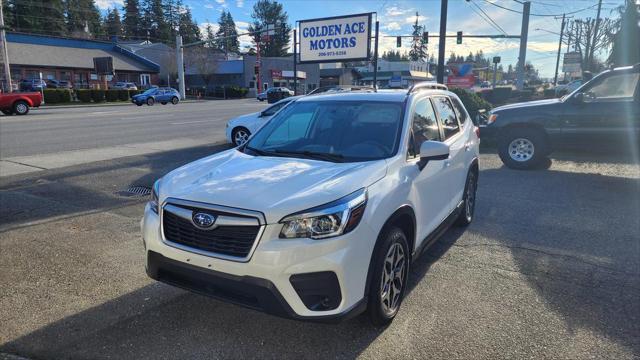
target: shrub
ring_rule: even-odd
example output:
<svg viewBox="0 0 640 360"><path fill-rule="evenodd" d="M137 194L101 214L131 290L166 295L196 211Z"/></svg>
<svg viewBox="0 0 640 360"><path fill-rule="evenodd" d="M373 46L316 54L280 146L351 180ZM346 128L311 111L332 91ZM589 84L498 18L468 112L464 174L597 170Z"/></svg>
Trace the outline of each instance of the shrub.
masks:
<svg viewBox="0 0 640 360"><path fill-rule="evenodd" d="M60 103L68 103L72 101L72 94L71 90L65 89L58 89L59 99Z"/></svg>
<svg viewBox="0 0 640 360"><path fill-rule="evenodd" d="M478 110L483 109L489 111L492 107L491 103L490 103L477 94L471 91L466 90L461 88L452 88L451 91L455 93L459 97L472 119L476 118L478 114Z"/></svg>
<svg viewBox="0 0 640 360"><path fill-rule="evenodd" d="M130 99L128 90L124 89L119 89L121 90L117 90L118 94L118 100L123 101L127 101Z"/></svg>
<svg viewBox="0 0 640 360"><path fill-rule="evenodd" d="M110 90L106 90L105 93L106 97L106 101L110 102L114 102L119 100L119 90L116 90L112 89Z"/></svg>
<svg viewBox="0 0 640 360"><path fill-rule="evenodd" d="M507 102L510 97L511 97L512 89L511 87L497 87L493 89L490 100L489 101L494 104L501 104Z"/></svg>
<svg viewBox="0 0 640 360"><path fill-rule="evenodd" d="M545 88L543 92L544 98L554 98L556 95L555 89L551 89L547 88L546 90Z"/></svg>
<svg viewBox="0 0 640 360"><path fill-rule="evenodd" d="M91 102L92 97L91 92L93 90L83 89L79 89L75 91L76 96L78 100L84 103L88 103Z"/></svg>
<svg viewBox="0 0 640 360"><path fill-rule="evenodd" d="M129 92L128 93L129 98L133 97L135 95L142 93L142 91L138 90L124 90Z"/></svg>
<svg viewBox="0 0 640 360"><path fill-rule="evenodd" d="M44 89L43 91L45 104L46 103L53 104L60 103L59 94L57 90L58 89Z"/></svg>
<svg viewBox="0 0 640 360"><path fill-rule="evenodd" d="M100 102L104 102L105 100L105 90L99 89L92 89L91 92L91 99L94 100L92 101L97 103Z"/></svg>

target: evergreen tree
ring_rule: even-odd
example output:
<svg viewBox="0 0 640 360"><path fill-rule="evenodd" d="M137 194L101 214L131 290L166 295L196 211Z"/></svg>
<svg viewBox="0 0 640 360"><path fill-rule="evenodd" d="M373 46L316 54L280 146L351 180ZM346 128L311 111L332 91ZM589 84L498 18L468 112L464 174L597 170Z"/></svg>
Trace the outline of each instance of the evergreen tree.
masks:
<svg viewBox="0 0 640 360"><path fill-rule="evenodd" d="M216 33L215 37L227 37L216 41L214 47L226 53L239 53L239 41L237 37L237 32L235 23L232 17L230 12L223 11L218 21L219 27Z"/></svg>
<svg viewBox="0 0 640 360"><path fill-rule="evenodd" d="M183 4L181 0L164 0L163 7L165 16L165 20L168 25L169 33L169 43L173 44L175 41L176 35L178 35L178 31L180 20L180 12L184 10L183 8Z"/></svg>
<svg viewBox="0 0 640 360"><path fill-rule="evenodd" d="M102 20L99 9L95 5L93 0L66 0L65 3L66 23L67 31L73 36L77 36L96 37L104 34L102 27Z"/></svg>
<svg viewBox="0 0 640 360"><path fill-rule="evenodd" d="M215 48L216 46L215 40L215 35L213 31L213 28L207 19L207 24L205 28L205 34L206 46L211 48Z"/></svg>
<svg viewBox="0 0 640 360"><path fill-rule="evenodd" d="M162 0L146 0L143 10L143 29L147 29L149 38L155 42L160 42L171 43L171 34L170 25L167 23L164 12L163 4Z"/></svg>
<svg viewBox="0 0 640 360"><path fill-rule="evenodd" d="M619 29L613 36L613 42L611 52L608 59L608 63L614 66L619 66L632 65L640 62L640 36L640 16L633 0L625 0L625 6L620 9L621 15L619 22Z"/></svg>
<svg viewBox="0 0 640 360"><path fill-rule="evenodd" d="M114 36L118 36L118 37L122 35L122 25L119 12L115 7L114 9L110 10L105 18L105 22L104 26L106 34L111 37Z"/></svg>
<svg viewBox="0 0 640 360"><path fill-rule="evenodd" d="M419 17L419 13L416 11L416 18L415 22L413 26L412 39L411 49L409 53L409 57L412 61L425 60L427 56L427 43L422 37L424 27L418 24Z"/></svg>
<svg viewBox="0 0 640 360"><path fill-rule="evenodd" d="M191 11L188 6L183 9L181 9L179 18L178 29L179 34L182 35L182 39L184 44L196 42L201 40L200 30L196 22L193 20Z"/></svg>
<svg viewBox="0 0 640 360"><path fill-rule="evenodd" d="M288 55L291 28L288 23L288 15L281 4L274 0L258 0L253 7L253 11L251 15L253 22L249 27L249 32L254 32L266 30L268 25L275 26L275 34L270 36L267 41L261 41L261 34L257 34L253 36L254 45L260 42L260 55L270 57L280 57Z"/></svg>
<svg viewBox="0 0 640 360"><path fill-rule="evenodd" d="M142 37L146 36L146 32L143 27L142 15L141 13L139 0L124 0L122 25L123 27L123 34L128 37L132 38L137 37Z"/></svg>

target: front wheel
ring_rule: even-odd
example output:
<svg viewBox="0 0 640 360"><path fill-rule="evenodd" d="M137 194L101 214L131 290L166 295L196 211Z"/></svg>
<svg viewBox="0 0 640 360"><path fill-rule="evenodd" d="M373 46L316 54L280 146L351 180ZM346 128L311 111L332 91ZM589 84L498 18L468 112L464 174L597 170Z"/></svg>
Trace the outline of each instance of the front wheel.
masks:
<svg viewBox="0 0 640 360"><path fill-rule="evenodd" d="M174 97L171 99L171 103L174 105L177 105L179 101L178 97Z"/></svg>
<svg viewBox="0 0 640 360"><path fill-rule="evenodd" d="M383 326L389 324L394 318L398 311L404 296L409 269L409 255L408 242L405 234L400 228L392 227L382 235L381 242L374 253L371 281L369 285L368 313L370 319L375 326Z"/></svg>
<svg viewBox="0 0 640 360"><path fill-rule="evenodd" d="M498 152L501 159L506 166L515 169L528 169L533 168L542 162L546 157L548 153L548 148L546 139L544 133L536 129L526 128L516 128L509 131L500 138L498 146Z"/></svg>
<svg viewBox="0 0 640 360"><path fill-rule="evenodd" d="M148 106L153 106L155 102L156 101L152 98L148 98L146 102Z"/></svg>
<svg viewBox="0 0 640 360"><path fill-rule="evenodd" d="M29 108L28 104L24 101L19 101L14 104L13 112L18 115L24 115L28 114L29 110Z"/></svg>
<svg viewBox="0 0 640 360"><path fill-rule="evenodd" d="M477 183L477 175L474 170L470 170L468 174L465 186L463 198L463 208L456 220L455 225L462 227L470 225L473 220L475 208L476 199Z"/></svg>
<svg viewBox="0 0 640 360"><path fill-rule="evenodd" d="M249 130L243 127L239 127L239 128L234 129L232 133L232 140L235 146L240 146L246 143L248 140L251 134Z"/></svg>

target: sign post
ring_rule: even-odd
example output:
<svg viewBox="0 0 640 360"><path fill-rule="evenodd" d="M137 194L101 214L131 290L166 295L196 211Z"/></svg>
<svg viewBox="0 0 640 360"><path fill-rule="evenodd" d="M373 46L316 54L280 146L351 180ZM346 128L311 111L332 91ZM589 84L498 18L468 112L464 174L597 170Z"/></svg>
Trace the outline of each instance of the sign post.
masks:
<svg viewBox="0 0 640 360"><path fill-rule="evenodd" d="M293 65L294 81L293 79L294 87L294 96L298 95L297 94L297 33L296 29L293 29Z"/></svg>

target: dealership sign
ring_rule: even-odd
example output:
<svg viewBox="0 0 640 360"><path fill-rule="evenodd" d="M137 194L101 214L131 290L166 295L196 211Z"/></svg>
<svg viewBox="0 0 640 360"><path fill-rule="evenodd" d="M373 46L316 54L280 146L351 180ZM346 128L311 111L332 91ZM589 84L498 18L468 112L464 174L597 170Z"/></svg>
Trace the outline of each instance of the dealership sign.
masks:
<svg viewBox="0 0 640 360"><path fill-rule="evenodd" d="M338 62L343 61L368 60L370 56L371 30L371 13L318 19L312 19L299 21L300 63Z"/></svg>

